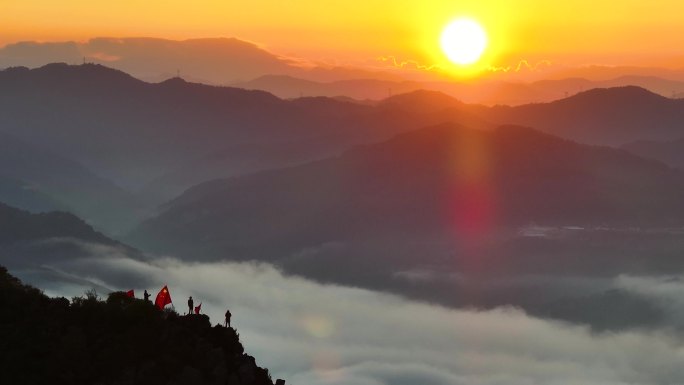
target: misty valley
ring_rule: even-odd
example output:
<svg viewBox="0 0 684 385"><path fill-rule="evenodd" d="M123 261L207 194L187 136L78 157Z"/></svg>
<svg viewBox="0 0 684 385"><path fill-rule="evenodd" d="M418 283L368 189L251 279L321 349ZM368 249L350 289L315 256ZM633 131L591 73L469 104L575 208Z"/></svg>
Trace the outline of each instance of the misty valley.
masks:
<svg viewBox="0 0 684 385"><path fill-rule="evenodd" d="M16 307L49 330L52 323L37 316L45 309L64 330L97 317L126 320L144 316L160 329L159 346L191 346L188 356L207 357L160 381L142 364L112 383L198 383L265 384L280 377L293 384L677 384L684 376L684 99L656 94L653 79L627 77L580 82L586 90L567 96L561 81L525 86L536 93L521 103L495 104L474 97L470 85L402 83L407 92L377 96L377 85L296 79L304 73L267 56L258 56L265 68L248 75L255 80L212 82L173 76L163 80L134 76L106 65L53 63L32 68L12 66L0 71L0 229L1 301L8 320ZM178 314L163 322L153 308L117 295L119 291L155 292L168 284ZM191 295L207 320L181 315ZM233 329L219 327L226 307L233 313ZM124 63L131 74L145 70L133 61ZM202 371L204 363L238 358ZM82 298L87 290L107 299ZM500 100L513 100L517 87ZM9 341L1 354L12 357ZM257 48L230 42L252 53ZM301 96L303 86L317 96ZM186 334L205 342L187 342ZM454 98L459 91L473 98Z"/></svg>

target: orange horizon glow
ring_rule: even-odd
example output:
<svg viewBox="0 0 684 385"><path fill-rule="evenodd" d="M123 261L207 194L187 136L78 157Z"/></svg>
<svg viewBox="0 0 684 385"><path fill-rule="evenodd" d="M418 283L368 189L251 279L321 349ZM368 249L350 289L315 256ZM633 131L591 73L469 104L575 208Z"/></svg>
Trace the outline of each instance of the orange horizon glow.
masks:
<svg viewBox="0 0 684 385"><path fill-rule="evenodd" d="M684 12L684 3L678 0L664 0L654 4L640 1L626 0L619 4L582 0L569 3L523 0L514 3L494 0L434 1L410 1L368 0L361 3L336 0L324 2L309 0L287 2L275 1L229 2L214 0L200 0L190 3L178 0L140 2L131 0L123 0L106 4L82 0L17 2L1 0L0 22L4 27L0 32L0 45L21 41L82 41L101 36L123 37L138 36L164 38L177 40L210 37L232 37L253 42L276 54L339 65L373 63L386 56L412 63L421 68L440 68L455 75L470 75L483 69L514 65L523 60L533 63L549 61L566 65L584 65L591 64L684 67L684 49L679 38L684 34L681 16ZM487 32L489 45L477 68L464 71L450 62L440 47L440 34L449 22L460 17L471 18L481 23Z"/></svg>

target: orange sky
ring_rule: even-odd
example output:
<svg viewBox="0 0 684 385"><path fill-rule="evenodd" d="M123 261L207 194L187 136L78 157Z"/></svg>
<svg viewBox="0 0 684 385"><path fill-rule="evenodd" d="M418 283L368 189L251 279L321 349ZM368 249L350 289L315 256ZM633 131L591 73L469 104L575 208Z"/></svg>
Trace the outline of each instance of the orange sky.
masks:
<svg viewBox="0 0 684 385"><path fill-rule="evenodd" d="M448 21L461 16L468 16L480 21L488 32L491 45L479 66L506 66L525 59L533 63L544 60L567 65L583 64L684 66L684 22L684 2L680 0L665 0L650 2L639 0L604 1L578 0L562 2L530 0L507 1L485 0L440 1L376 0L352 1L328 0L276 0L270 1L182 0L119 0L105 3L91 0L36 0L26 1L0 0L0 44L26 40L52 41L81 40L99 36L147 36L177 39L201 37L235 37L255 42L275 53L334 63L371 63L381 57L391 56L425 65L450 66L439 48L439 34Z"/></svg>

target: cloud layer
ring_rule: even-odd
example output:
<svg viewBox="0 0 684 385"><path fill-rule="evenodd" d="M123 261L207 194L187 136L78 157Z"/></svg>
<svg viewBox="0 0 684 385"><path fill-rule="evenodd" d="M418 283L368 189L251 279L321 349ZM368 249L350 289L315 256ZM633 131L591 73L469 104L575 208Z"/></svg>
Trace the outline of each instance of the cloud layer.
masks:
<svg viewBox="0 0 684 385"><path fill-rule="evenodd" d="M139 296L145 287L153 296L162 284L169 284L176 311L187 311L186 300L190 294L215 323L221 322L225 308L229 307L233 315L233 324L239 332L248 352L256 357L259 364L270 369L275 378L285 378L289 383L310 385L329 384L371 385L384 384L467 384L472 385L577 384L669 384L681 382L684 377L684 345L672 333L662 330L596 334L583 327L533 318L514 308L500 308L490 311L456 310L410 301L394 296L361 289L319 284L299 278L286 277L269 265L224 263L190 264L170 259L160 259L147 262L130 259L117 250L107 251L92 249L104 257L59 262L39 269L22 269L13 273L39 286L46 284L49 295L78 295L91 281L101 288L120 289L135 288ZM621 277L618 283L619 287L661 299L680 292L682 285L675 281L664 281L657 285L657 279ZM69 277L67 285L55 277ZM52 277L50 283L44 279L47 271Z"/></svg>

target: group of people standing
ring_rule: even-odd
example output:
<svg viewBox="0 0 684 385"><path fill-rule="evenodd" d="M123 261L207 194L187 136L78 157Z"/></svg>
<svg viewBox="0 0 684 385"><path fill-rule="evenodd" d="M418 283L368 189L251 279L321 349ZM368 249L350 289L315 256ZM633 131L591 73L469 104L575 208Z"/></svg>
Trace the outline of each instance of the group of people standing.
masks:
<svg viewBox="0 0 684 385"><path fill-rule="evenodd" d="M196 307L193 307L194 303L192 296L190 296L187 303L188 303L188 315L192 315L194 310L194 314L199 314L201 307L201 302L200 305ZM225 314L224 327L231 327L230 324L232 314L231 313L229 309L227 309Z"/></svg>
<svg viewBox="0 0 684 385"><path fill-rule="evenodd" d="M188 311L187 315L195 314L199 314L201 310L202 303L196 307L194 307L194 302L192 296L190 296L187 303L188 305ZM229 309L228 309L225 314L224 327L231 327L231 313ZM143 295L145 301L149 302L150 298L150 294L145 289ZM132 290L128 292L130 296L134 296L133 292ZM165 291L166 287L161 290ZM170 298L169 301L170 303Z"/></svg>

